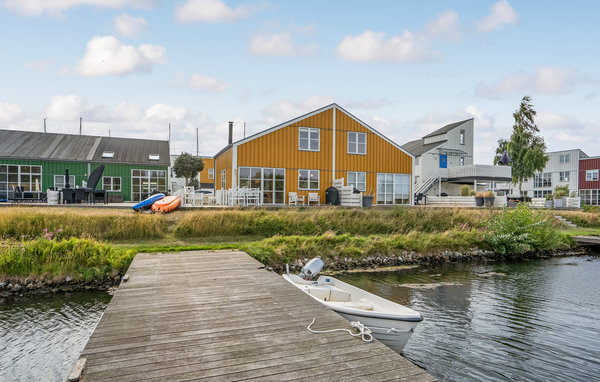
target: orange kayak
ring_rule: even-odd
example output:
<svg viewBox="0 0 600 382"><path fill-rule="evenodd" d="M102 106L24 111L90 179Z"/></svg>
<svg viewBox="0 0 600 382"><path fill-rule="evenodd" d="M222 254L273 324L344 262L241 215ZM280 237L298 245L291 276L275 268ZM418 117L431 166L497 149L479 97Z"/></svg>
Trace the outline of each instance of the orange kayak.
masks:
<svg viewBox="0 0 600 382"><path fill-rule="evenodd" d="M152 212L159 212L166 213L172 211L177 208L180 204L180 198L176 196L167 196L160 200L159 200L152 205Z"/></svg>

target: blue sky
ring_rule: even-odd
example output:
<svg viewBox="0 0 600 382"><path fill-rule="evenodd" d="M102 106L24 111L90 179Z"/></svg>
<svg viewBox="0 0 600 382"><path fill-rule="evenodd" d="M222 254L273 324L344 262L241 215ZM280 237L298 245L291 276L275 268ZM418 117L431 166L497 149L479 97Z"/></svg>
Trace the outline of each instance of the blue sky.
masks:
<svg viewBox="0 0 600 382"><path fill-rule="evenodd" d="M249 135L333 102L335 102L401 144L457 120L475 117L476 163L490 163L498 137L509 137L513 121L512 114L525 94L531 95L538 114L537 122L550 150L581 148L589 155L600 155L600 112L597 106L600 90L600 30L596 21L600 6L590 2L489 1L419 2L379 1L279 1L187 0L175 1L141 0L0 0L0 81L0 128L42 131L45 116L49 131L78 133L79 116L83 116L85 134L154 138L166 139L169 121L173 127L173 152L195 152L195 131L200 129L200 154L213 155L227 143L227 120L235 121L235 139L242 138L244 121Z"/></svg>

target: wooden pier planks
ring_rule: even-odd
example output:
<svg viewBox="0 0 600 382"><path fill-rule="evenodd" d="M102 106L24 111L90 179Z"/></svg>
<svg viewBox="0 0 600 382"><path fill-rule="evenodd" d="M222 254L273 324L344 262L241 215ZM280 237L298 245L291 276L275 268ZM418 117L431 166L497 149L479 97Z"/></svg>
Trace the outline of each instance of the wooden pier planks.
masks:
<svg viewBox="0 0 600 382"><path fill-rule="evenodd" d="M242 251L200 251L158 255L142 254L136 256L128 272L129 280L121 284L80 357L87 359L82 381L239 380L306 380L314 378L321 380L387 380L434 381L433 377L379 342L368 343L344 333L312 334L305 329L314 317L316 329L351 328L348 321L314 301L276 274L265 270L262 265Z"/></svg>

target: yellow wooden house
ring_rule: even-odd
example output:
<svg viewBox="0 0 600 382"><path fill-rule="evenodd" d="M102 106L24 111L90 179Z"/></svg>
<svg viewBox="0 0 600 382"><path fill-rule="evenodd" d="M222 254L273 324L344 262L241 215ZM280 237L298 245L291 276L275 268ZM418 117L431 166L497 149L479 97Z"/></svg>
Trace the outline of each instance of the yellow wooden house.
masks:
<svg viewBox="0 0 600 382"><path fill-rule="evenodd" d="M283 205L287 203L289 193L294 192L306 196L310 192L319 192L321 204L325 202L325 190L332 185L334 179L344 178L344 185L353 185L364 194L373 195L377 204L412 204L412 181L411 176L413 156L389 139L338 105L334 103L268 129L236 142L232 142L232 125L230 124L229 144L214 157L215 190L239 187L256 188L261 190L263 204Z"/></svg>

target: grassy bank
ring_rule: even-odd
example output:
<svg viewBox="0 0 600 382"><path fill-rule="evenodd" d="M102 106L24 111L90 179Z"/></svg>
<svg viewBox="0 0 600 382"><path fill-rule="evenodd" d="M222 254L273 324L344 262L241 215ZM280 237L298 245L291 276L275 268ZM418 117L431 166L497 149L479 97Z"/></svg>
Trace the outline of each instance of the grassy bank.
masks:
<svg viewBox="0 0 600 382"><path fill-rule="evenodd" d="M267 265L279 265L319 255L326 259L357 259L375 256L393 256L406 251L422 254L436 254L447 250L465 252L474 249L490 251L500 254L516 254L565 249L573 245L569 235L578 232L563 229L549 211L533 211L525 207L510 210L442 209L412 208L378 209L339 209L334 208L263 210L183 211L167 215L136 214L130 211L106 211L78 209L47 210L36 208L8 208L0 210L0 235L4 241L0 249L0 278L9 275L70 275L76 278L89 279L124 273L136 252L172 252L184 250L211 250L240 248ZM592 231L600 226L597 213L571 212L561 214L574 222L578 217Z"/></svg>

